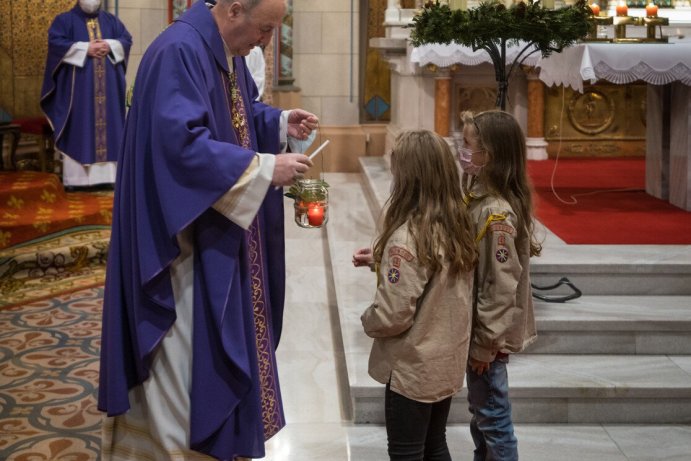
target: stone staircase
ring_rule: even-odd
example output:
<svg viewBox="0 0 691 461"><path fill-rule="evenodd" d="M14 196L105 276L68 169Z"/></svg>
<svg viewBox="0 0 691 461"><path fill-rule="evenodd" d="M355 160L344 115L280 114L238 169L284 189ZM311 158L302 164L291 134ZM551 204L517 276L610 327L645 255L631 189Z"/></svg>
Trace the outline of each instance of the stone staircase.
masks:
<svg viewBox="0 0 691 461"><path fill-rule="evenodd" d="M604 245L567 245L546 229L543 256L532 261L533 282L539 285L551 285L565 275L583 292L583 297L561 304L535 301L539 338L528 350L511 358L509 373L514 419L516 423L571 424L609 423L644 424L691 424L691 246L658 245L638 246ZM362 331L359 317L372 300L376 282L369 270L353 268L350 262L353 249L372 244L375 223L389 190L388 167L380 157L362 157L361 162L363 174L330 174L330 220L327 230L344 351L348 388L355 423L383 423L383 386L367 376L367 363L371 341ZM453 399L449 423L461 423L469 420L465 389Z"/></svg>

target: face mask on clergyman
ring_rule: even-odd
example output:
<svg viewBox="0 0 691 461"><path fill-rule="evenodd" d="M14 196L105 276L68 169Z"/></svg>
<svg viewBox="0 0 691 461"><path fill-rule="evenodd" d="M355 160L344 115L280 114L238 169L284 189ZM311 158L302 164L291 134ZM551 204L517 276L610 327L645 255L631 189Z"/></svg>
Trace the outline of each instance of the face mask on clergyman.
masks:
<svg viewBox="0 0 691 461"><path fill-rule="evenodd" d="M100 8L101 4L101 0L79 0L79 4L81 9L86 13L88 14L92 14L96 12Z"/></svg>
<svg viewBox="0 0 691 461"><path fill-rule="evenodd" d="M305 153L314 141L316 134L317 130L312 130L306 140L301 140L288 136L288 143L291 152L296 153Z"/></svg>

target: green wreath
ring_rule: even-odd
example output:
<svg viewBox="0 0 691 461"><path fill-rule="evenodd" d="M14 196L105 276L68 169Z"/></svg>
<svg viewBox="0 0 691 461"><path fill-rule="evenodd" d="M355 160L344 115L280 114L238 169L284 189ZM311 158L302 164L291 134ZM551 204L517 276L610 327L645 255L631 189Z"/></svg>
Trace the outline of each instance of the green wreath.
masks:
<svg viewBox="0 0 691 461"><path fill-rule="evenodd" d="M495 69L495 76L498 84L497 107L505 109L509 79L516 67L520 66L529 55L539 52L546 58L554 52L558 52L586 37L589 27L589 18L593 15L585 0L579 0L576 4L555 10L546 8L541 5L540 0L516 3L508 7L498 0L483 2L477 7L466 10L452 10L448 4L442 4L438 0L427 2L414 18L410 38L414 46L432 43L448 44L453 43L471 47L474 51L484 50L489 54ZM507 45L523 46L507 70L506 55Z"/></svg>

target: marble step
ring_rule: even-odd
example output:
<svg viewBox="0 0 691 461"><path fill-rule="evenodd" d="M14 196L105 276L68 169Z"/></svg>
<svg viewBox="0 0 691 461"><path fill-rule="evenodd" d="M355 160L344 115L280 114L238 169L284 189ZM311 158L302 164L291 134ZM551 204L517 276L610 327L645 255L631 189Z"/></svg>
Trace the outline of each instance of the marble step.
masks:
<svg viewBox="0 0 691 461"><path fill-rule="evenodd" d="M577 245L555 244L550 241L555 239L548 236L547 242L540 257L531 259L531 281L538 286L547 286L555 284L564 276L586 295L620 295L624 296L645 295L691 295L691 245Z"/></svg>
<svg viewBox="0 0 691 461"><path fill-rule="evenodd" d="M618 297L589 297L557 305L537 302L535 308L538 337L537 341L528 347L526 352L533 354L560 354L691 355L691 297L637 297L629 299ZM364 293L371 282L364 280L354 287L336 281L336 292L339 300L339 312L341 320L341 331L348 350L368 353L371 341L362 331L360 316L370 303L374 291ZM364 292L362 299L354 299L355 293Z"/></svg>
<svg viewBox="0 0 691 461"><path fill-rule="evenodd" d="M578 354L671 354L676 355L691 354L691 296L586 296L563 303L549 303L536 300L535 305L536 322L538 329L538 340L528 348L527 352L534 353Z"/></svg>
<svg viewBox="0 0 691 461"><path fill-rule="evenodd" d="M560 278L566 277L586 295L691 295L691 245L567 245L548 229L543 228L544 239L542 256L531 259L531 273L533 283L540 286L548 286L557 283ZM360 157L360 163L363 174L363 185L367 202L372 208L373 214L378 215L388 196L390 180L390 172L383 157Z"/></svg>
<svg viewBox="0 0 691 461"><path fill-rule="evenodd" d="M521 423L577 424L619 424L691 424L691 356L687 356L555 355L518 354L512 357L508 369L514 422ZM384 423L383 385L372 380L367 374L367 353L357 353L350 356L349 374L353 416L356 423ZM469 422L465 388L453 398L449 423Z"/></svg>

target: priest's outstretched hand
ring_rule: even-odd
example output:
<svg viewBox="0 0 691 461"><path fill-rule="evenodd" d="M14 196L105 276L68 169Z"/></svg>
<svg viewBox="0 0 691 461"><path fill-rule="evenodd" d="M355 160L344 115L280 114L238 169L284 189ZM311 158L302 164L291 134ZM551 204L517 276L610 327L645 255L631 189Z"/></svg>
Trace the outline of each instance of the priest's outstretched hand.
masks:
<svg viewBox="0 0 691 461"><path fill-rule="evenodd" d="M301 109L295 109L290 111L288 118L288 135L300 140L306 140L310 133L318 127L319 120L317 116L311 113Z"/></svg>

